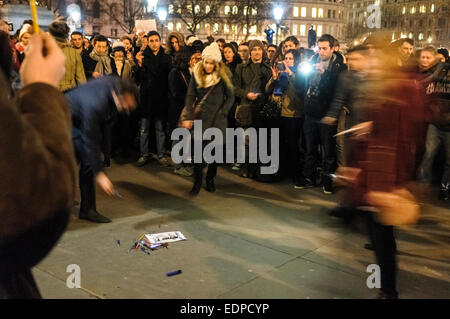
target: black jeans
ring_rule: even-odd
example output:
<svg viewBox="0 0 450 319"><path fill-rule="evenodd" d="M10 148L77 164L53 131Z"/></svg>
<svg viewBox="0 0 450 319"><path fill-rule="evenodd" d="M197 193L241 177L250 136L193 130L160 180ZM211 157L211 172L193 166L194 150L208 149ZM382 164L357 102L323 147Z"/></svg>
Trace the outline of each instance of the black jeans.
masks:
<svg viewBox="0 0 450 319"><path fill-rule="evenodd" d="M199 183L202 181L203 177L203 170L204 164L202 163L195 163L194 166L194 173L195 183ZM214 178L217 174L217 167L218 167L217 163L212 163L207 165L207 170L206 179L209 180L214 179Z"/></svg>
<svg viewBox="0 0 450 319"><path fill-rule="evenodd" d="M311 179L313 178L319 163L319 145L321 145L323 165L323 174L326 176L333 173L336 169L337 164L336 161L336 142L334 136L337 130L336 126L326 125L319 122L321 121L306 116L304 122L303 130L305 139L306 148L304 172L304 176Z"/></svg>
<svg viewBox="0 0 450 319"><path fill-rule="evenodd" d="M381 291L387 294L393 295L397 295L396 284L397 263L396 260L396 243L394 235L394 230L393 226L386 226L379 223L373 219L373 215L370 213L368 222L369 226L369 235L376 254L376 259L381 271Z"/></svg>
<svg viewBox="0 0 450 319"><path fill-rule="evenodd" d="M80 212L86 212L91 209L96 210L96 197L94 179L94 173L90 164L88 154L86 153L82 139L82 132L76 128L72 128L72 137L74 148L75 153L77 161L80 165L79 176L80 193L81 199L80 208Z"/></svg>
<svg viewBox="0 0 450 319"><path fill-rule="evenodd" d="M303 118L297 118L281 117L279 124L280 124L280 142L281 166L283 173L283 175L292 177L295 184L302 175L303 161L302 157L303 153L303 150L301 145Z"/></svg>

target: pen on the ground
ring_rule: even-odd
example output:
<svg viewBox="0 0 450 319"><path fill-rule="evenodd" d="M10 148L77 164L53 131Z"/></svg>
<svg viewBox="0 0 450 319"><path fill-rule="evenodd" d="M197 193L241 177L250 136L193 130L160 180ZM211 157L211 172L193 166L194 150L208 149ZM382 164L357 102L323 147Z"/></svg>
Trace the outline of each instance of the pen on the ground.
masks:
<svg viewBox="0 0 450 319"><path fill-rule="evenodd" d="M175 270L177 271L172 271L167 273L166 276L172 276L177 275L182 273L182 271L180 270Z"/></svg>

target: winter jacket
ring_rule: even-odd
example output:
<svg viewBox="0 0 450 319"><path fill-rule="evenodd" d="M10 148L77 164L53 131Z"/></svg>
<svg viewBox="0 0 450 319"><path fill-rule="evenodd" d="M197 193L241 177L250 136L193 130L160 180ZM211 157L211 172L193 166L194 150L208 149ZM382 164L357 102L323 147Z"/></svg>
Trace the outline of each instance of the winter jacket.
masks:
<svg viewBox="0 0 450 319"><path fill-rule="evenodd" d="M165 53L169 55L173 58L174 58L175 53L173 49L172 48L170 39L175 36L178 40L179 46L180 48L184 46L185 46L184 37L181 33L175 31L169 33L166 40L166 46Z"/></svg>
<svg viewBox="0 0 450 319"><path fill-rule="evenodd" d="M270 66L266 63L254 64L251 59L248 63L239 64L236 69L233 75L233 81L236 97L240 99L240 104L262 105L266 99L265 92L265 88L267 83L272 76L272 72ZM262 93L260 97L257 100L253 101L247 99L247 95L251 92L256 93Z"/></svg>
<svg viewBox="0 0 450 319"><path fill-rule="evenodd" d="M428 69L419 73L418 82L424 90L427 97L426 100L426 104L430 112L431 119L430 120L432 124L433 124L441 130L446 131L450 131L450 64L442 62L440 62Z"/></svg>
<svg viewBox="0 0 450 319"><path fill-rule="evenodd" d="M39 297L31 277L25 278L19 274L28 272L49 253L64 231L69 219L75 193L76 173L76 166L71 138L70 111L64 96L54 87L41 83L35 83L26 86L17 93L14 101L7 101L0 95L0 118L3 123L0 126L0 143L2 151L0 155L0 215L1 219L0 228L0 298L18 298ZM24 242L33 248L24 251Z"/></svg>
<svg viewBox="0 0 450 319"><path fill-rule="evenodd" d="M66 97L69 102L72 116L73 127L80 129L83 135L83 140L89 159L89 163L93 170L94 174L99 173L102 169L102 163L100 159L102 136L101 128L103 123L107 122L109 123L114 122L117 118L117 107L112 96L112 91L119 92L118 79L116 76L109 75L90 80L86 84L66 93Z"/></svg>
<svg viewBox="0 0 450 319"><path fill-rule="evenodd" d="M281 116L284 117L294 118L298 118L302 117L303 101L303 93L304 89L296 78L298 78L295 73L288 77L288 86L286 90L282 96L275 96L273 93L275 87L279 79L276 80L270 79L266 86L266 94L271 96L272 100L281 102Z"/></svg>
<svg viewBox="0 0 450 319"><path fill-rule="evenodd" d="M148 46L143 53L144 57L142 67L139 67L136 72L136 80L139 85L140 83L141 104L138 111L142 117L146 117L155 116L165 118L167 117L168 82L168 77L169 73L172 68L172 61L170 56L164 53L162 47L156 56L155 56Z"/></svg>
<svg viewBox="0 0 450 319"><path fill-rule="evenodd" d="M179 117L184 106L187 92L189 85L191 77L189 69L183 70L173 68L169 74L168 78L169 86L169 102L168 115L169 127L171 130L175 128L178 122Z"/></svg>
<svg viewBox="0 0 450 319"><path fill-rule="evenodd" d="M203 131L212 127L220 129L222 132L223 136L226 136L226 129L228 125L228 114L234 102L234 93L233 88L227 86L222 78L214 87L204 102L198 120L202 120L202 127ZM185 103L187 110L186 114L182 114L182 121L194 120L193 115L194 114L193 109L196 103L199 103L211 88L212 87L204 87L200 88L194 76L191 77ZM198 72L199 67L202 63L198 63L194 72Z"/></svg>
<svg viewBox="0 0 450 319"><path fill-rule="evenodd" d="M65 91L76 87L86 82L86 79L83 66L82 60L80 54L66 41L62 39L55 38L58 46L60 47L64 54L66 59L65 62L65 73L58 87L60 91L64 92Z"/></svg>
<svg viewBox="0 0 450 319"><path fill-rule="evenodd" d="M311 73L306 80L307 82L304 109L307 116L318 120L322 118L328 111L334 95L338 77L341 72L347 69L346 65L343 62L342 57L336 54L333 54L329 62L328 67L322 75L321 73L319 82L315 85L314 80L315 72ZM320 62L318 54L312 58L311 64L315 64Z"/></svg>
<svg viewBox="0 0 450 319"><path fill-rule="evenodd" d="M348 112L348 122L346 122L346 126L350 127L365 121L363 109L364 109L366 101L364 86L363 85L366 80L366 78L359 73L352 71L343 71L339 76L334 96L329 109L325 116L338 119L340 111L345 107Z"/></svg>
<svg viewBox="0 0 450 319"><path fill-rule="evenodd" d="M85 73L86 79L88 80L93 77L92 76L97 64L97 61L96 61L90 57L90 52L92 52L92 50L88 51L87 50L83 50L81 54L82 61Z"/></svg>

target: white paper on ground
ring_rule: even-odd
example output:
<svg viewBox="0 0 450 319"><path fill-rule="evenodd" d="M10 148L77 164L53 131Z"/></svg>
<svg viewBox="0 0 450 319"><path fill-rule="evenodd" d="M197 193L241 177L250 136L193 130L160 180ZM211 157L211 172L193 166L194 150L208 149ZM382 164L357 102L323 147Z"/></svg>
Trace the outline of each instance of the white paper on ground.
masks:
<svg viewBox="0 0 450 319"><path fill-rule="evenodd" d="M151 243L152 244L160 244L179 241L186 240L186 238L182 233L178 231L173 231L175 232L169 232L153 234L146 234L145 236Z"/></svg>

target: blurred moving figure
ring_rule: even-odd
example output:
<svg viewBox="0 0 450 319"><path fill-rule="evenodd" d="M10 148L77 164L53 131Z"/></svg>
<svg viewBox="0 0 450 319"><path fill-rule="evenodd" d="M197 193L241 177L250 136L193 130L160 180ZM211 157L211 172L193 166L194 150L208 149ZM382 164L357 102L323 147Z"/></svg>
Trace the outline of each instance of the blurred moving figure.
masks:
<svg viewBox="0 0 450 319"><path fill-rule="evenodd" d="M80 162L79 179L81 199L79 218L99 223L107 223L111 220L97 212L94 179L109 196L116 196L115 191L111 182L104 172L100 158L102 135L101 129L105 122L110 123L116 121L119 112L129 114L136 106L135 96L137 90L134 85L111 75L89 81L84 85L66 93L72 112L72 137L77 161Z"/></svg>
<svg viewBox="0 0 450 319"><path fill-rule="evenodd" d="M444 173L442 177L439 198L443 200L449 200L450 196L450 70L450 64L439 61L435 48L431 47L427 47L421 50L419 57L419 75L418 82L426 95L426 105L431 115L426 138L426 146L425 153L417 173L418 179L424 182L431 182L433 161L442 143L444 147L446 156Z"/></svg>
<svg viewBox="0 0 450 319"><path fill-rule="evenodd" d="M418 207L413 196L405 186L412 180L414 173L414 161L418 144L416 131L424 117L423 99L418 85L401 73L395 72L395 61L392 57L392 52L384 47L371 48L375 52L370 56L367 77L360 89L364 92L363 103L353 109L354 114L360 123L354 126L349 148L348 167L340 167L335 174L339 180L347 184L346 202L369 212L369 236L375 251L377 262L381 270L381 290L377 298L394 299L398 298L396 283L397 264L396 259L396 244L394 236L394 226L413 222L417 219Z"/></svg>
<svg viewBox="0 0 450 319"><path fill-rule="evenodd" d="M70 110L64 97L57 88L64 73L65 57L50 34L33 35L29 40L29 49L21 68L22 89L18 91L14 102L9 101L1 94L0 99L0 149L0 216L2 221L0 225L0 298L41 298L39 291L30 269L37 264L48 254L64 232L69 220L70 210L73 204L76 177L75 172L76 167L70 133ZM5 79L0 71L0 87L4 87ZM23 249L25 243L32 245L32 249Z"/></svg>

